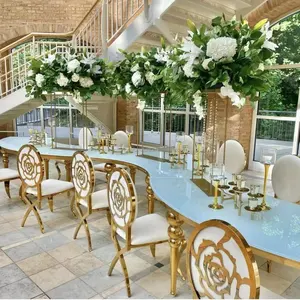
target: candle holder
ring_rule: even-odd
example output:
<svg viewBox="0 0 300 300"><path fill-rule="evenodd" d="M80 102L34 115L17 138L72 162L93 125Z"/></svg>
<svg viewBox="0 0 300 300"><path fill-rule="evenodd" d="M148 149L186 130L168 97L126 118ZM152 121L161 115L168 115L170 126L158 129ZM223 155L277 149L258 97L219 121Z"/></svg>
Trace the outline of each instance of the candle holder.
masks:
<svg viewBox="0 0 300 300"><path fill-rule="evenodd" d="M215 192L213 202L214 203L207 206L212 209L219 210L225 208L220 204L218 202L218 189L220 180L219 179L215 179L214 182Z"/></svg>
<svg viewBox="0 0 300 300"><path fill-rule="evenodd" d="M274 164L276 160L276 149L268 148L262 148L261 152L260 161L263 165L264 163L264 178L263 195L263 199L261 204L260 207L262 211L270 210L272 208L271 207L267 205L266 198L266 191L268 174L269 172L270 166Z"/></svg>
<svg viewBox="0 0 300 300"><path fill-rule="evenodd" d="M248 195L249 197L248 199L248 204L249 205L245 206L245 210L246 210L250 212L258 212L262 211L262 210L258 204L258 198L251 196L249 196L249 195L250 193Z"/></svg>
<svg viewBox="0 0 300 300"><path fill-rule="evenodd" d="M126 125L125 129L126 133L128 136L128 153L133 153L131 145L131 137L133 133L133 126L131 125Z"/></svg>
<svg viewBox="0 0 300 300"><path fill-rule="evenodd" d="M239 187L237 186L233 187L232 190L235 195L234 199L235 201L234 208L237 209L238 209L238 215L241 216L241 211L242 207L244 204L242 200L242 195L249 192L249 188L246 187L239 184L238 183Z"/></svg>

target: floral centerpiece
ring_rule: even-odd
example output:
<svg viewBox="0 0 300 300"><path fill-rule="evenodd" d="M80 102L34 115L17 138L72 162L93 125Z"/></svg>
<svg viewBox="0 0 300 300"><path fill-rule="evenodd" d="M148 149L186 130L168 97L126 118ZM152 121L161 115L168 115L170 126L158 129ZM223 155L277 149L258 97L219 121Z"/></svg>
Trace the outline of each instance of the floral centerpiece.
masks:
<svg viewBox="0 0 300 300"><path fill-rule="evenodd" d="M220 96L229 97L234 105L241 107L244 105L247 97L253 102L258 100L257 93L265 90L269 87L267 75L264 70L264 62L271 57L277 46L270 41L273 32L269 30L269 24L266 19L261 21L251 28L247 22L242 19L238 21L235 17L227 21L224 16L213 19L209 30L204 24L198 29L192 21L188 21L188 25L190 30L187 37L183 39L182 43L176 46L177 50L172 53L168 58L173 63L169 63L169 67L164 70L164 82L168 86L173 97L183 97L194 103L200 116L202 111L200 106L202 98L206 90L212 89L217 87L220 88Z"/></svg>
<svg viewBox="0 0 300 300"><path fill-rule="evenodd" d="M62 92L68 93L79 99L86 100L91 98L94 93L98 93L102 95L112 95L112 84L113 64L107 64L104 60L93 55L89 55L86 53L76 53L72 50L64 54L48 54L45 58L37 59L33 58L28 73L26 90L29 97L47 99L45 94L49 93Z"/></svg>

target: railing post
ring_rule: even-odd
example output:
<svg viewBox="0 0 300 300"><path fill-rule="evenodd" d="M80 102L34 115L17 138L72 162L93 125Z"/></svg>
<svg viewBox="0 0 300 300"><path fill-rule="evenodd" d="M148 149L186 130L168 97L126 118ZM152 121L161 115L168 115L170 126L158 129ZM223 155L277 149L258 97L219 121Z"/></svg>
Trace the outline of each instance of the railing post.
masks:
<svg viewBox="0 0 300 300"><path fill-rule="evenodd" d="M108 40L107 34L108 30L107 26L108 22L108 0L104 0L102 5L101 24L101 31L102 49L102 53L103 57L107 58L107 38Z"/></svg>

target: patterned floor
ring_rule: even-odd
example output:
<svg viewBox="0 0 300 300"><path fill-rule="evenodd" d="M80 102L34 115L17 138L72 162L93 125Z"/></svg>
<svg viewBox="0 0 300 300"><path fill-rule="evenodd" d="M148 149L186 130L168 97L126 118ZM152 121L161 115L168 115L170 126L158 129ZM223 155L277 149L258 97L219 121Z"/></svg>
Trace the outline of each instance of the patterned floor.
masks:
<svg viewBox="0 0 300 300"><path fill-rule="evenodd" d="M127 298L124 280L120 265L117 265L111 277L107 276L108 267L115 253L114 247L110 238L110 229L104 213L95 213L89 218L89 223L92 234L93 251L88 253L85 235L82 230L77 241L72 238L77 221L72 215L69 209L69 203L70 199L65 196L57 196L54 201L55 208L54 213L50 212L45 201L41 214L45 227L45 234L41 234L34 216L30 216L25 227L21 229L20 224L25 211L25 207L18 197L19 180L11 182L11 188L12 200L7 199L3 186L0 186L0 298L95 298ZM170 284L169 267L169 249L168 244L157 245L157 258L152 258L149 247L137 249L128 253L125 257L131 281L132 298L173 298L169 293ZM261 283L267 288L287 298L300 298L300 270L285 267L274 263L271 274L266 273L266 263L264 259L256 257L260 268ZM137 191L139 195L139 214L146 214L147 206L145 192L144 175L139 173L137 177ZM180 279L178 283L178 298L191 298L191 293L188 285ZM160 203L156 203L154 210L165 217L166 209ZM100 173L97 177L97 190L105 187L104 178ZM51 164L51 178L57 177L55 170ZM184 269L185 260L183 256L181 263ZM15 166L15 161L11 159L11 167ZM186 232L190 232L191 228L185 227ZM254 174L247 173L250 177Z"/></svg>

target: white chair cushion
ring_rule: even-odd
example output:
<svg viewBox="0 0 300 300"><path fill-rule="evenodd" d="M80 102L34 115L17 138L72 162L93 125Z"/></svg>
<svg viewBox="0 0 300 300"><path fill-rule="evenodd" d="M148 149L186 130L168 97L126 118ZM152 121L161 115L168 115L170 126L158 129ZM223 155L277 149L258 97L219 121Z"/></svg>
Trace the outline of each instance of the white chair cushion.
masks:
<svg viewBox="0 0 300 300"><path fill-rule="evenodd" d="M43 181L42 180L41 187L42 196L46 196L51 195L70 190L74 188L73 183L70 182L53 179L48 179ZM28 187L26 191L26 192L30 194L37 195L37 189L34 187Z"/></svg>
<svg viewBox="0 0 300 300"><path fill-rule="evenodd" d="M102 163L94 165L94 168L96 171L100 171L105 172L105 164L107 163ZM127 168L123 165L121 165L117 164L116 167L119 168Z"/></svg>
<svg viewBox="0 0 300 300"><path fill-rule="evenodd" d="M300 201L300 186L299 182L300 174L300 158L292 155L287 155L280 158L275 164L273 168L272 175L272 184L274 191L276 195L279 199L286 200L294 203Z"/></svg>
<svg viewBox="0 0 300 300"><path fill-rule="evenodd" d="M260 297L258 298L263 299L284 299L283 297L265 288L261 286L260 287Z"/></svg>
<svg viewBox="0 0 300 300"><path fill-rule="evenodd" d="M103 190L97 191L92 194L92 209L96 209L107 208L110 206L108 204L107 189L105 189ZM86 200L84 199L79 200L80 204L86 207L88 206L88 204Z"/></svg>
<svg viewBox="0 0 300 300"><path fill-rule="evenodd" d="M168 229L169 225L166 219L160 215L153 213L155 214L149 214L135 219L132 225L131 230L131 245L139 245L149 243L153 243L161 241L166 241L169 239L168 234ZM123 239L127 239L126 238L125 232L118 227L117 232Z"/></svg>
<svg viewBox="0 0 300 300"><path fill-rule="evenodd" d="M3 168L1 169L0 170L0 181L2 181L18 178L19 176L19 175L18 171L7 168Z"/></svg>

